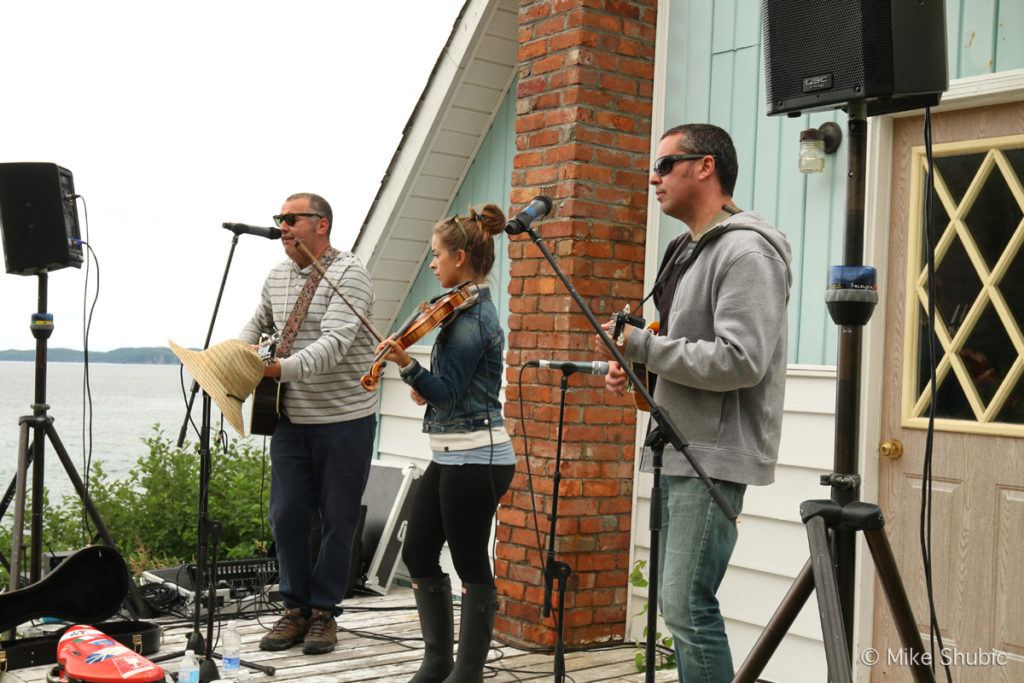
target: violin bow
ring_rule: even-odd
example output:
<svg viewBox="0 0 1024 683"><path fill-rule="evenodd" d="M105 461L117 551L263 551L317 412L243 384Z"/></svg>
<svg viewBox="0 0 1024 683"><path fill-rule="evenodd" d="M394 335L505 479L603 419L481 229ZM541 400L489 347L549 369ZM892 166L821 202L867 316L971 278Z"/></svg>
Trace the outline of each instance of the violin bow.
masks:
<svg viewBox="0 0 1024 683"><path fill-rule="evenodd" d="M376 329L370 321L359 311L353 305L346 296L342 293L338 287L327 275L326 271L323 266L301 241L295 240L298 247L311 261L313 266L321 275L324 281L329 284L336 294L338 294L346 304L374 337L378 343L382 341L383 337Z"/></svg>

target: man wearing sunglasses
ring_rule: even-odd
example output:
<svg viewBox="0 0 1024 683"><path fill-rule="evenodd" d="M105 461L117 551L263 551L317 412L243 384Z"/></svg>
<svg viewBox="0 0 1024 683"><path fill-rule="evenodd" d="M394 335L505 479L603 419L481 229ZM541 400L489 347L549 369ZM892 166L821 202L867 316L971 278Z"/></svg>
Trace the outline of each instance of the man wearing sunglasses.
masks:
<svg viewBox="0 0 1024 683"><path fill-rule="evenodd" d="M370 470L377 396L361 388L360 377L372 364L376 342L352 309L369 318L374 298L368 273L352 253L338 251L329 243L333 217L330 205L318 194L302 193L289 196L276 220L287 259L273 268L265 281L258 309L239 337L255 344L262 333L281 332L278 356L264 373L277 379L284 387L280 418L271 441L270 525L276 543L281 595L287 609L260 643L261 650L282 650L302 641L304 654L323 654L336 648L338 606L347 591L352 549L361 511L361 500ZM311 526L318 517L322 531L318 556L311 562ZM326 271L322 277L313 259ZM339 297L331 283L345 296Z"/></svg>
<svg viewBox="0 0 1024 683"><path fill-rule="evenodd" d="M663 213L683 222L689 228L669 244L653 288L661 325L658 336L626 327L617 342L627 360L644 363L658 378L653 397L681 429L694 456L736 512L740 512L746 486L772 483L781 433L787 353L787 301L791 283L790 249L786 238L759 215L738 209L731 199L739 168L731 137L717 125L691 124L670 129L662 137L649 181ZM733 662L716 594L737 540L737 526L723 515L683 454L667 444L663 453L661 554L659 603L676 649L679 681L711 683L733 679ZM613 361L605 385L619 394L626 388L626 373ZM651 472L648 448L640 465ZM595 350L607 356L598 337Z"/></svg>

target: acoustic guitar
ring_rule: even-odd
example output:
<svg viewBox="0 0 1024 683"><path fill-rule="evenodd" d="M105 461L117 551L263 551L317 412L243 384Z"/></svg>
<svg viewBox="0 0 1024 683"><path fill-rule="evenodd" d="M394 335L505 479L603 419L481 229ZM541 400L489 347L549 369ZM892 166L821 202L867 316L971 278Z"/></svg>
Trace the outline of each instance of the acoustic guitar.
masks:
<svg viewBox="0 0 1024 683"><path fill-rule="evenodd" d="M627 325L641 329L657 335L660 330L660 323L655 320L645 326L645 321L642 317L631 315L631 307L627 304L622 311L615 314L611 336L620 347L622 343L622 332ZM633 362L631 366L633 372L643 383L649 394L653 395L657 377L654 373L648 372L646 364ZM634 405L638 409L646 412L650 412L650 406L640 393L636 392L632 383L626 388L629 393L633 394Z"/></svg>
<svg viewBox="0 0 1024 683"><path fill-rule="evenodd" d="M273 378L264 377L254 391L252 404L250 432L256 435L272 436L279 420L280 414L280 408L284 385ZM276 331L273 335L262 334L256 351L261 360L268 366L274 362L277 346L280 340L280 334Z"/></svg>
<svg viewBox="0 0 1024 683"><path fill-rule="evenodd" d="M657 375L652 372L648 371L646 363L631 363L633 372L641 381L649 394L653 396L657 379ZM648 402L644 399L643 395L635 390L631 383L627 391L633 394L634 405L638 410L649 412L651 408ZM660 330L660 323L657 321L653 321L642 328L647 332L657 335Z"/></svg>

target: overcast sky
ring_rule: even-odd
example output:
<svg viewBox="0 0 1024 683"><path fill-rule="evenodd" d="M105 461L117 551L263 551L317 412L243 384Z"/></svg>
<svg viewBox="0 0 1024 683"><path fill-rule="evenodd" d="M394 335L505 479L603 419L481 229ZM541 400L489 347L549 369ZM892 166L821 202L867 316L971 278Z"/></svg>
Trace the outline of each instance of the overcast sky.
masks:
<svg viewBox="0 0 1024 683"><path fill-rule="evenodd" d="M75 189L87 201L89 241L99 260L100 292L90 336L90 349L100 351L126 346L165 346L168 338L187 346L202 347L232 238L223 221L269 226L287 194L306 190L324 195L334 208L333 244L350 249L414 106L449 35L464 0L394 0L374 3L292 0L288 2L187 0L171 3L103 0L39 2L0 2L0 162L40 161L57 163L73 172ZM212 342L235 336L254 311L265 274L283 255L280 242L244 235L239 238ZM33 349L29 323L37 307L38 277L6 274L0 272L0 349ZM55 327L50 346L81 348L84 269L63 268L49 274L49 306ZM78 204L83 239L86 231L85 215ZM90 271L90 299L97 272Z"/></svg>

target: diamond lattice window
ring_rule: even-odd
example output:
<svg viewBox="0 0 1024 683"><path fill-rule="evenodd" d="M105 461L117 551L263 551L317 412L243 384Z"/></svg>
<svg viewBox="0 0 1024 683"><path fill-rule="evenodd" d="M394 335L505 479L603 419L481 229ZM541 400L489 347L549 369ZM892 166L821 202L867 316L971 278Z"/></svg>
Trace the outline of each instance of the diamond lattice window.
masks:
<svg viewBox="0 0 1024 683"><path fill-rule="evenodd" d="M931 384L927 326L928 292L925 228L935 243L936 428L1024 436L1024 208L1024 135L1004 138L938 145L932 150L935 168L932 221L925 226L923 203L927 162L923 148L913 150L911 206L919 207L911 219L909 242L903 402L903 423L909 427L926 427L931 400Z"/></svg>

